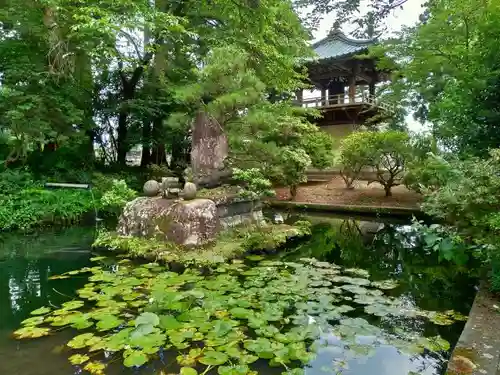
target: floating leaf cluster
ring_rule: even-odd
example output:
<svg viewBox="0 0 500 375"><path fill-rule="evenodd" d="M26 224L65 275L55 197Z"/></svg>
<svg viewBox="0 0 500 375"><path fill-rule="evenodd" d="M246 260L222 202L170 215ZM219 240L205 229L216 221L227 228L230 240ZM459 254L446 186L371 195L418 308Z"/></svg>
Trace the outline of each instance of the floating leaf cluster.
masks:
<svg viewBox="0 0 500 375"><path fill-rule="evenodd" d="M32 312L33 316L22 322L22 327L13 334L18 338L36 338L48 335L60 327L69 327L84 331L67 342L67 346L75 351L69 359L72 364L96 375L104 374L107 362L119 358L125 367L138 367L167 353L172 353L172 357L179 366L181 375L194 375L216 369L220 375L257 374L252 364L259 359L268 361L269 365L282 367L284 374L300 374L304 365L314 359L316 343L324 334L332 334L348 345L349 350L361 355L369 355L372 347L357 344L356 338L360 336L372 336L379 342L388 343L403 351L418 353L426 350L449 350L449 344L440 337L426 338L400 328L390 331L381 328L377 322L392 316L427 319L438 324L450 324L463 317L451 311L440 313L404 308L400 300L386 295L383 290L397 287L397 282L390 280L373 282L366 271L354 269L343 270L336 265L311 259L302 259L297 262L272 261L254 257L247 262L239 261L221 265L207 273L196 268L188 268L181 272L174 272L155 263L137 266L125 259L111 268L97 266L84 268L61 276L72 276L78 273L89 273L89 283L78 291L79 298L65 303L58 309L43 307ZM360 318L360 314L370 317L370 321Z"/></svg>

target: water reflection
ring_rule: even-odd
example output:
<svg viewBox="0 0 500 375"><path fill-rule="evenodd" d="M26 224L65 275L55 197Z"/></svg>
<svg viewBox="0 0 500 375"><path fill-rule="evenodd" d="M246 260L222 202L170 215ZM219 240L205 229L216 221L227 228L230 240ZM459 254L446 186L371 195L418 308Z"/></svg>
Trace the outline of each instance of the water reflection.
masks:
<svg viewBox="0 0 500 375"><path fill-rule="evenodd" d="M471 265L461 266L439 260L437 254L424 250L419 239L408 225L381 224L373 221L361 221L348 218L330 218L326 219L316 218L311 239L283 256L289 261L305 256L335 263L348 268L360 268L369 271L373 280L396 279L399 284L398 288L392 290L387 294L399 297L403 302L402 308L412 309L417 306L423 309L435 311L455 310L467 315L470 309L476 289L477 278L470 273ZM420 355L409 356L398 351L395 347L383 344L372 346L373 352L371 356L353 354L339 338L327 333L322 339L327 343L326 347L320 350L321 355L313 362L308 374L316 374L319 368L327 367L345 375L356 374L385 374L389 375L415 373L426 374L438 374L444 372L448 354L427 351ZM439 335L454 346L463 328L463 324L456 324L449 326L438 326L421 319L410 319L406 317L384 317L374 321L373 317L364 316L370 323L389 329L395 326L404 327L425 337L431 337Z"/></svg>
<svg viewBox="0 0 500 375"><path fill-rule="evenodd" d="M0 313L1 329L7 331L17 327L20 321L26 318L32 310L45 304L56 305L72 296L79 285L83 285L84 281L77 279L63 282L59 281L48 281L49 276L84 266L88 264L90 245L93 239L94 234L92 229L75 228L60 232L53 232L27 235L23 236L11 234L0 237Z"/></svg>

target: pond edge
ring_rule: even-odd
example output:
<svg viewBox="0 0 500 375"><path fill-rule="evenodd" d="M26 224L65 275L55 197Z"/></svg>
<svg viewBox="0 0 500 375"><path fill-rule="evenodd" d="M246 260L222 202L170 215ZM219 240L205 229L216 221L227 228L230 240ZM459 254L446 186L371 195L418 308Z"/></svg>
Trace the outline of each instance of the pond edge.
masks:
<svg viewBox="0 0 500 375"><path fill-rule="evenodd" d="M301 210L313 212L336 213L353 213L369 215L382 217L385 216L393 216L409 218L414 216L420 218L426 215L417 207L392 207L378 206L356 205L345 205L318 203L298 202L286 201L270 200L265 203L272 208Z"/></svg>
<svg viewBox="0 0 500 375"><path fill-rule="evenodd" d="M486 282L482 282L476 295L466 323L458 341L451 355L447 370L445 375L496 375L499 373L500 349L500 335L497 333L500 326L500 304L497 299L489 290Z"/></svg>

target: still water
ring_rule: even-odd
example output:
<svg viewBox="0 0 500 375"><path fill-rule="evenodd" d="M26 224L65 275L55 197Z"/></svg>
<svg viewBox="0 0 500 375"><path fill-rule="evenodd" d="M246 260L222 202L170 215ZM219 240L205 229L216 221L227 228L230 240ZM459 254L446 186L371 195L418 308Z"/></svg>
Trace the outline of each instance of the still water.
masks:
<svg viewBox="0 0 500 375"><path fill-rule="evenodd" d="M29 317L31 311L42 306L56 307L75 297L76 290L87 284L87 276L82 275L62 280L48 280L48 277L91 265L90 246L94 236L94 228L72 228L57 232L47 232L26 236L9 234L0 237L0 373L11 375L70 375L80 372L67 361L68 352L63 346L75 333L64 329L54 335L36 340L15 341L11 337L12 331L18 328L21 321ZM439 262L436 256L425 252L404 224L382 224L343 218L324 218L314 218L313 237L278 255L282 260L292 262L304 257L334 263L347 268L360 268L368 271L374 280L396 279L399 284L397 288L386 292L391 296L399 297L408 308L416 307L427 310L442 311L453 309L467 315L475 292L476 279L468 273L467 268ZM350 375L406 375L411 374L434 375L443 373L450 350L438 351L427 351L417 354L405 354L393 345L381 343L359 342L355 345L341 341L338 336L327 332L318 341L318 355L305 369L307 375L316 375L332 373ZM374 319L362 313L355 314L381 327L406 327L425 337L440 336L454 346L465 323L459 322L446 326L435 325L424 319L411 319L402 317ZM138 374L136 370L123 368L116 363L105 373L110 374ZM281 372L258 363L255 368L262 374L280 374ZM160 374L154 366L148 366L141 374ZM179 368L169 367L167 373L176 373Z"/></svg>

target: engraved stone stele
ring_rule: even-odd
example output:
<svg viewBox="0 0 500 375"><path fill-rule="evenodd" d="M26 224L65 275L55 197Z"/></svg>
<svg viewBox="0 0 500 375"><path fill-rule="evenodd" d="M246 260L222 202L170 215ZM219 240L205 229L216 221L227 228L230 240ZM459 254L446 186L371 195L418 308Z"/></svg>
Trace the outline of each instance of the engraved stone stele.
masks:
<svg viewBox="0 0 500 375"><path fill-rule="evenodd" d="M201 110L197 114L192 127L191 164L193 175L193 182L200 187L213 188L221 185L221 180L227 175L231 173L225 166L225 159L227 158L229 149L227 137L220 123L211 115L208 112Z"/></svg>
<svg viewBox="0 0 500 375"><path fill-rule="evenodd" d="M152 197L157 196L160 191L160 184L155 180L150 180L145 183L143 187L143 191L145 196Z"/></svg>

